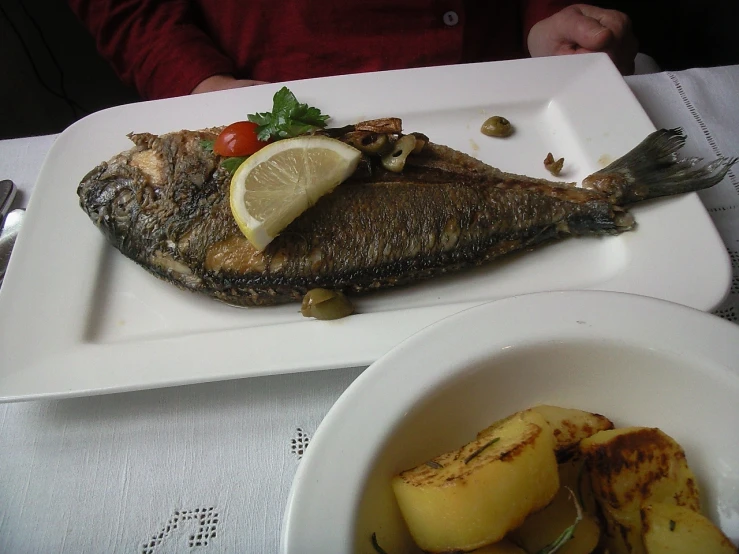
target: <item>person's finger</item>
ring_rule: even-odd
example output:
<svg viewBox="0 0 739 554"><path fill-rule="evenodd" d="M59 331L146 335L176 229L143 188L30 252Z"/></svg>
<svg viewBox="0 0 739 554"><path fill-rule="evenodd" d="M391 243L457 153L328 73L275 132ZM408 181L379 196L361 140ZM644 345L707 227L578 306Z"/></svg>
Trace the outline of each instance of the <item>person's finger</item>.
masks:
<svg viewBox="0 0 739 554"><path fill-rule="evenodd" d="M595 20L601 25L612 30L615 34L620 35L630 30L631 22L628 16L624 13L619 11L606 9L590 5L580 4L575 7L581 14Z"/></svg>
<svg viewBox="0 0 739 554"><path fill-rule="evenodd" d="M577 10L585 16L595 20L604 27L610 30L614 39L614 43L623 43L624 50L627 48L636 54L638 47L633 31L631 19L625 13L613 10L609 10L587 5L578 5Z"/></svg>
<svg viewBox="0 0 739 554"><path fill-rule="evenodd" d="M601 46L597 41L588 42L587 28L583 26L585 32L576 42L575 49L582 54L588 51L599 51L608 54L621 73L626 75L634 73L634 62L638 49L638 42L633 32L630 18L622 12L604 9L594 6L580 4L570 7L584 17L596 22L601 26L608 29L610 36L610 40Z"/></svg>
<svg viewBox="0 0 739 554"><path fill-rule="evenodd" d="M631 28L631 21L626 14L583 4L577 4L566 8L548 18L537 23L530 31L527 43L531 56L562 55L598 52L606 53L623 74L632 74L634 69L634 59L638 51L638 44Z"/></svg>
<svg viewBox="0 0 739 554"><path fill-rule="evenodd" d="M585 6L577 5L564 10L558 14L560 18L558 22L558 33L563 41L572 43L584 48L595 51L603 51L614 39L614 34L612 30L606 26L602 25L599 20L584 13Z"/></svg>
<svg viewBox="0 0 739 554"><path fill-rule="evenodd" d="M206 79L197 85L191 92L191 94L195 94L245 87L263 84L267 83L263 81L236 79L230 75L214 75Z"/></svg>

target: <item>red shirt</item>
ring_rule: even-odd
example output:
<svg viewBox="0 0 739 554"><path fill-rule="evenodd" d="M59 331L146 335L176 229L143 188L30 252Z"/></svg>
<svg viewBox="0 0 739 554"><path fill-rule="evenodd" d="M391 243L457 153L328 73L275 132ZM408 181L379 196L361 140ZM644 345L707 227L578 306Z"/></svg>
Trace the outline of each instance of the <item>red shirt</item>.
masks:
<svg viewBox="0 0 739 554"><path fill-rule="evenodd" d="M135 86L143 97L149 99L189 94L196 85L211 75L229 74L239 78L275 82L340 74L525 57L528 32L534 24L574 2L562 0L250 0L68 0L73 10L94 36L98 49L125 83Z"/></svg>

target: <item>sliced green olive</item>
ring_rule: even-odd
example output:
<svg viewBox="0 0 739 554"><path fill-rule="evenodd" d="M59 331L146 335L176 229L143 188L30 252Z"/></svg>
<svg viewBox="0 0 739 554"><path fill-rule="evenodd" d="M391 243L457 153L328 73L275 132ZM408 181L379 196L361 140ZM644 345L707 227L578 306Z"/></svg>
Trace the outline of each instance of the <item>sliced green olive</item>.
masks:
<svg viewBox="0 0 739 554"><path fill-rule="evenodd" d="M506 118L499 116L492 116L483 123L481 127L481 132L487 136L498 137L506 137L512 134L513 130L513 126L511 124Z"/></svg>
<svg viewBox="0 0 739 554"><path fill-rule="evenodd" d="M412 135L405 135L397 140L390 152L381 158L381 162L383 166L386 169L393 172L401 172L403 169L407 158L410 153L412 153L416 145L416 138Z"/></svg>
<svg viewBox="0 0 739 554"><path fill-rule="evenodd" d="M352 314L354 311L354 307L350 300L341 292L320 288L308 290L303 299L301 307L301 314L306 317L312 317L321 320L332 320L342 318Z"/></svg>

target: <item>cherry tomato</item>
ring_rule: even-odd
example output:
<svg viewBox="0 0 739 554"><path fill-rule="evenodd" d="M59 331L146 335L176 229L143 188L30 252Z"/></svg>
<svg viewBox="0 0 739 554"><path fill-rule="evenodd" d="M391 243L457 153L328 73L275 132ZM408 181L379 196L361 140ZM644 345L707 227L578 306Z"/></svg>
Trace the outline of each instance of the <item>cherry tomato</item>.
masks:
<svg viewBox="0 0 739 554"><path fill-rule="evenodd" d="M256 129L258 124L247 121L240 121L229 125L221 131L214 144L213 151L220 156L227 156L231 157L240 156L249 156L268 144L269 142L260 141L257 137Z"/></svg>

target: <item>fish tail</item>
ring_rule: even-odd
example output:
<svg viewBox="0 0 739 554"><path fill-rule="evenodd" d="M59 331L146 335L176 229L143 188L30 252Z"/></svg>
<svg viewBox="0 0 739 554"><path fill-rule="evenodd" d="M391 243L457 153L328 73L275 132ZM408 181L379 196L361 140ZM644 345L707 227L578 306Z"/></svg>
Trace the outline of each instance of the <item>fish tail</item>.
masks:
<svg viewBox="0 0 739 554"><path fill-rule="evenodd" d="M678 158L678 152L685 144L686 138L681 128L659 130L651 134L638 145L626 154L603 169L587 177L583 182L583 187L600 191L609 195L614 203L625 204L658 197L697 191L708 188L720 182L739 158L719 158L712 162L704 164L702 158Z"/></svg>

